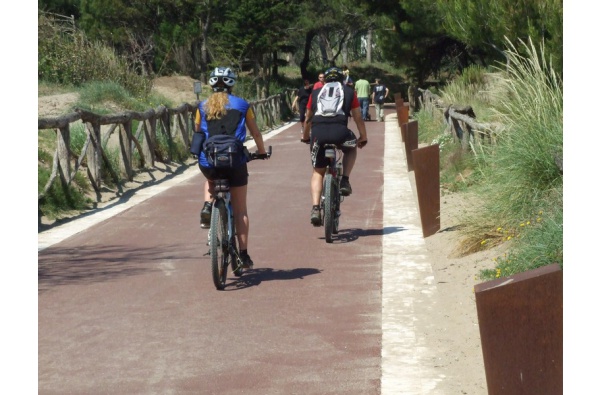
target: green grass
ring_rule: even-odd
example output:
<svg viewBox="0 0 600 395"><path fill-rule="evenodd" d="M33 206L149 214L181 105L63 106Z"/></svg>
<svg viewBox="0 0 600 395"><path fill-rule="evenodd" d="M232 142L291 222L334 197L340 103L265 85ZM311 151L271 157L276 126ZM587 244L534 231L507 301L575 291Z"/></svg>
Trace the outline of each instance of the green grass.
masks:
<svg viewBox="0 0 600 395"><path fill-rule="evenodd" d="M507 43L508 67L504 65L490 71L477 67L466 69L464 74L441 89L439 94L445 103L460 106L470 105L476 113L478 122L485 123L496 122L504 127L497 135L495 144L483 144L477 139L470 144L470 150L464 151L445 131L445 125L437 112L422 111L413 117L419 122L420 143L440 143L440 175L443 191L467 191L478 196L481 204L465 216L463 232L465 252L472 252L510 242L508 253L494 259L495 269L481 271L480 278L484 280L507 276L553 263L563 264L562 223L563 194L562 157L563 133L563 107L562 82L546 60L542 45L538 51L533 44L520 42L518 51L511 43Z"/></svg>

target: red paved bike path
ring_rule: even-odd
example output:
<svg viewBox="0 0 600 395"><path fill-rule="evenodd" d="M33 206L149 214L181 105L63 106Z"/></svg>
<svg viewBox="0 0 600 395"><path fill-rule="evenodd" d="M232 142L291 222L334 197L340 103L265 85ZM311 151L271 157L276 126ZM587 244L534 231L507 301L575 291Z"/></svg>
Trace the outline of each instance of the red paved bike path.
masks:
<svg viewBox="0 0 600 395"><path fill-rule="evenodd" d="M369 143L359 154L351 180L354 193L343 202L339 233L332 244L325 243L323 227L313 228L309 223L310 206L309 181L311 172L308 146L299 142L299 123L272 137L265 144L274 146L271 160L250 162L249 209L251 228L249 251L256 266L239 279L231 276L226 291L216 291L212 282L205 230L199 229L199 211L202 205L202 175L193 177L113 217L39 252L38 335L38 382L40 394L380 394L381 367L381 273L384 122L367 122Z"/></svg>

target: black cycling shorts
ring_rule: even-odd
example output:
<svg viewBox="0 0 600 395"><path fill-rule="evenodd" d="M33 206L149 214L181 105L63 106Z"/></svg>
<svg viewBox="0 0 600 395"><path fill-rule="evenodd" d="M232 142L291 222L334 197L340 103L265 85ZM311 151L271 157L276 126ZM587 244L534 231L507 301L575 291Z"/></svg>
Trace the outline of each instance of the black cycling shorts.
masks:
<svg viewBox="0 0 600 395"><path fill-rule="evenodd" d="M327 166L328 162L324 155L324 144L335 144L339 146L341 150L345 153L352 149L356 149L357 139L354 133L344 125L326 124L321 124L317 128L315 124L311 130L311 143L310 145L312 164L314 168L324 168Z"/></svg>
<svg viewBox="0 0 600 395"><path fill-rule="evenodd" d="M248 175L247 164L233 168L222 168L204 167L199 165L201 171L204 176L210 181L218 179L228 179L231 187L237 187L244 186L248 184Z"/></svg>
<svg viewBox="0 0 600 395"><path fill-rule="evenodd" d="M306 117L306 103L304 104L299 104L299 112L300 122L304 122Z"/></svg>

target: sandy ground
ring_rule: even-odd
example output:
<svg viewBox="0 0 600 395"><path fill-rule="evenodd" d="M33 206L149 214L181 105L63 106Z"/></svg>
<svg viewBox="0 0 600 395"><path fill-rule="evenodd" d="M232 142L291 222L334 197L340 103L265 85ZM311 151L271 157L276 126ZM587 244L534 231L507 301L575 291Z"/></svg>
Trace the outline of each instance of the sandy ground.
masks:
<svg viewBox="0 0 600 395"><path fill-rule="evenodd" d="M493 258L501 255L506 245L464 256L457 254L462 236L457 229L464 219L464 214L474 207L472 200L463 194L455 193L441 197L441 230L426 239L426 246L431 258L433 272L440 297L437 310L432 317L434 332L427 335L434 339L439 351L439 369L447 377L460 378L459 383L455 383L449 388L460 388L460 392L450 393L486 395L487 391L475 301L474 286L481 281L476 278L481 269L493 267ZM177 76L159 78L155 81L154 90L177 103L196 101L196 96L193 92L193 78ZM60 115L71 112L72 107L78 99L75 93L38 97L38 111L39 117ZM123 187L127 193L159 181L176 172L175 168L163 165L154 171L139 173L134 180ZM102 196L99 208L117 197L117 191L107 190ZM61 222L50 221L44 218L43 227L50 227Z"/></svg>

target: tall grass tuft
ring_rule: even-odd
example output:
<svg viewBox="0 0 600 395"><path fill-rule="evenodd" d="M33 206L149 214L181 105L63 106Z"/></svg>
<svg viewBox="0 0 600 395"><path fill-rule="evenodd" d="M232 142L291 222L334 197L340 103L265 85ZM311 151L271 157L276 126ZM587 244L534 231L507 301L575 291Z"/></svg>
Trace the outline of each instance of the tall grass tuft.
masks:
<svg viewBox="0 0 600 395"><path fill-rule="evenodd" d="M495 104L494 110L501 123L507 128L497 137L497 144L484 151L483 161L485 165L482 169L487 181L487 194L490 198L490 211L495 215L508 221L515 222L539 210L558 209L562 210L562 169L556 164L562 161L563 128L562 119L563 115L562 82L544 59L543 46L539 55L531 41L528 46L523 45L526 52L525 56L520 55L511 43L507 52L511 64L497 81L497 89L492 92Z"/></svg>
<svg viewBox="0 0 600 395"><path fill-rule="evenodd" d="M500 259L498 268L501 275L510 274L554 262L562 264L562 226L563 192L562 157L563 133L563 104L562 81L545 59L543 44L538 52L530 40L527 45L520 41L523 55L509 42L507 52L509 67L499 73L491 93L494 113L506 129L497 136L497 144L484 148L480 157L481 173L485 181L480 189L486 205L479 218L483 223L504 228L517 228L514 250L508 259ZM531 226L526 226L540 213L545 214Z"/></svg>

